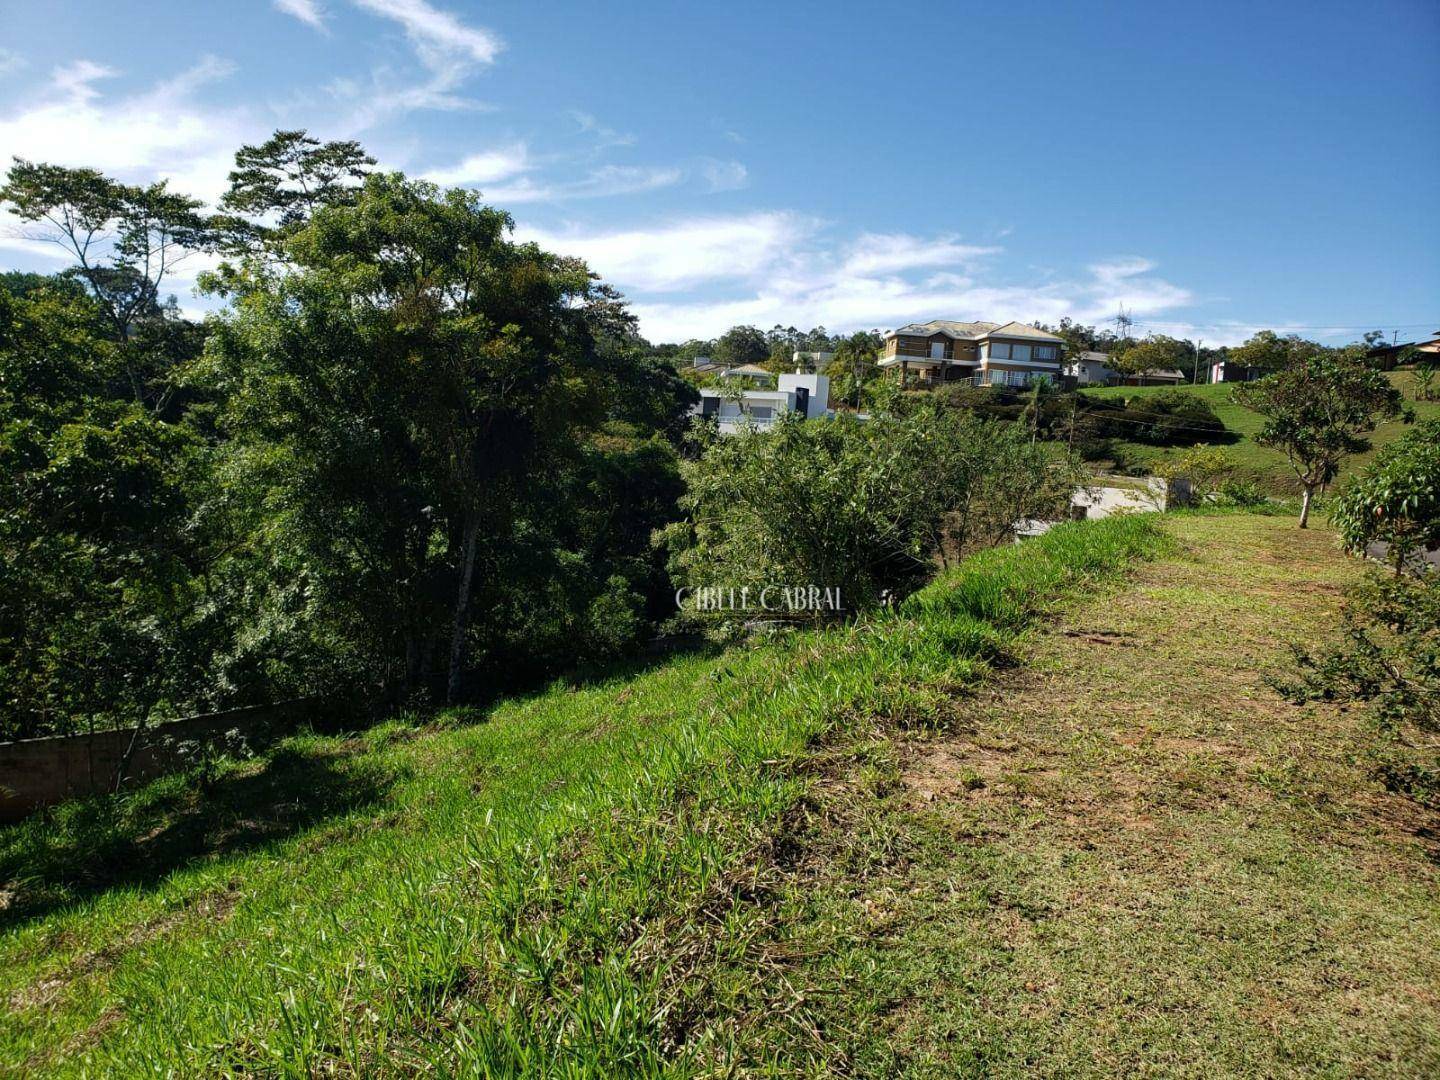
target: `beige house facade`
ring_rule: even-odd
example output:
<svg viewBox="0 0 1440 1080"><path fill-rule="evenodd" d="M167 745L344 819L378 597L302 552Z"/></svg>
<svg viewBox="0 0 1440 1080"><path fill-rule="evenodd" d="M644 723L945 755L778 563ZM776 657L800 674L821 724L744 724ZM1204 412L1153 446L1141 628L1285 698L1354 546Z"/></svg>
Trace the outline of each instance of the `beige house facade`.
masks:
<svg viewBox="0 0 1440 1080"><path fill-rule="evenodd" d="M1040 374L1057 380L1062 369L1064 341L1060 337L1019 322L1000 323L934 320L923 323L913 323L888 332L884 337L878 366L896 371L904 385L937 385L948 382L966 381L981 385L1023 386Z"/></svg>

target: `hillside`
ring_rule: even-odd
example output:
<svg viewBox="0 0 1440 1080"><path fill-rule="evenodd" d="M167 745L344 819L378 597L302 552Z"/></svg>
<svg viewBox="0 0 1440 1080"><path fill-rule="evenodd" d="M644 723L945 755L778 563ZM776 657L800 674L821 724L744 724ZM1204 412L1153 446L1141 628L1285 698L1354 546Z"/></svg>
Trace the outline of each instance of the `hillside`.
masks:
<svg viewBox="0 0 1440 1080"><path fill-rule="evenodd" d="M1239 436L1238 441L1226 447L1244 472L1277 494L1294 494L1298 489L1282 453L1255 444L1253 437L1264 423L1260 415L1232 402L1233 383L1181 387L1183 391L1209 403L1228 430ZM1414 373L1408 369L1387 373L1419 420L1440 417L1440 402L1414 402ZM1174 448L1162 448L1126 441L1119 446L1127 464L1147 466L1182 451ZM1172 389L1168 387L1106 387L1082 390L1086 394L1101 398L1143 398ZM1385 422L1377 428L1372 441L1376 449L1398 437L1407 427L1402 421ZM1343 467L1342 476L1362 467L1369 459L1373 451L1347 459Z"/></svg>
<svg viewBox="0 0 1440 1080"><path fill-rule="evenodd" d="M1361 752L1371 734L1355 714L1281 705L1260 674L1283 661L1283 643L1334 617L1338 587L1357 573L1321 529L1302 535L1280 518L1175 516L1159 534L1151 517L1079 523L971 560L893 612L853 628L803 633L746 648L686 653L470 713L389 723L353 736L298 736L261 758L224 767L202 790L193 777L160 781L91 826L77 806L0 832L0 870L7 881L0 950L9 999L0 1039L0 1072L32 1072L642 1074L764 1070L868 1075L1175 1071L1267 1074L1316 1068L1422 1076L1440 1066L1437 876L1429 820L1371 780Z"/></svg>

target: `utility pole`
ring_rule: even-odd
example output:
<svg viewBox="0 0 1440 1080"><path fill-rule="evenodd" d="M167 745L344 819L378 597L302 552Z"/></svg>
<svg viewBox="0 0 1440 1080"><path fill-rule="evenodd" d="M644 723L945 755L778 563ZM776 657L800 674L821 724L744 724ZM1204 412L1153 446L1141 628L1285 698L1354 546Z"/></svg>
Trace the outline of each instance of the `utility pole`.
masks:
<svg viewBox="0 0 1440 1080"><path fill-rule="evenodd" d="M1201 355L1203 343L1203 339L1198 339L1195 348L1195 362L1192 374L1192 385L1197 385L1201 362Z"/></svg>

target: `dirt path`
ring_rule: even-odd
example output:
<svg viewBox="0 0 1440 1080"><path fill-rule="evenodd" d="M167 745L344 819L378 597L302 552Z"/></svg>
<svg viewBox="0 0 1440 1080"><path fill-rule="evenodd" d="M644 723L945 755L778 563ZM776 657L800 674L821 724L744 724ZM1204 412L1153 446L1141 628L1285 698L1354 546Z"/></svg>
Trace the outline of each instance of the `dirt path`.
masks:
<svg viewBox="0 0 1440 1080"><path fill-rule="evenodd" d="M1267 685L1264 674L1285 669L1288 642L1314 640L1334 627L1342 587L1358 573L1323 529L1300 533L1289 521L1250 517L1173 518L1186 554L1145 567L1120 589L1075 609L1033 640L1024 668L1001 677L965 709L959 735L870 745L865 751L872 798L839 813L808 915L816 926L845 927L810 977L834 988L821 1020L844 1047L843 1068L864 1074L1440 1075L1440 893L1434 816L1381 788L1367 754L1376 736L1356 710L1287 704Z"/></svg>

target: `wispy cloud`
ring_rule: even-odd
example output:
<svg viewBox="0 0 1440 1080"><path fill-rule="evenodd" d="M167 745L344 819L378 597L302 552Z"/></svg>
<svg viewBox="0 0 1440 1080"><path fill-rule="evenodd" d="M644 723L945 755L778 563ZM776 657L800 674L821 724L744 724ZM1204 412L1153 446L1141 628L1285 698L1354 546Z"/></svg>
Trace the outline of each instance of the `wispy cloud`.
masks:
<svg viewBox="0 0 1440 1080"><path fill-rule="evenodd" d="M707 185L707 190L711 193L716 193L740 189L748 184L748 171L745 165L737 161L724 161L713 159L705 159L701 166L700 172Z"/></svg>
<svg viewBox="0 0 1440 1080"><path fill-rule="evenodd" d="M422 178L443 186L483 185L510 179L527 171L532 167L527 146L522 142L513 145L471 154L453 166L432 169L422 174Z"/></svg>
<svg viewBox="0 0 1440 1080"><path fill-rule="evenodd" d="M478 69L492 64L504 46L498 36L485 29L472 26L423 0L351 0L357 7L399 24L426 74L421 81L398 79L384 66L372 71L368 86L350 78L331 83L331 92L338 100L362 102L343 123L344 129L358 133L404 113L422 109L449 111L487 108L462 96L457 92Z"/></svg>
<svg viewBox="0 0 1440 1080"><path fill-rule="evenodd" d="M317 30L325 30L324 12L318 0L272 0L274 7L280 11L295 18Z"/></svg>
<svg viewBox="0 0 1440 1080"><path fill-rule="evenodd" d="M661 167L608 165L592 170L582 179L552 183L538 182L525 178L511 185L485 190L487 199L500 206L541 202L559 202L642 193L674 185L684 177L683 171L677 168Z"/></svg>
<svg viewBox="0 0 1440 1080"><path fill-rule="evenodd" d="M622 132L602 124L590 113L579 110L570 110L567 114L577 125L580 133L591 135L595 139L597 149L631 146L637 142L637 137L630 133Z"/></svg>
<svg viewBox="0 0 1440 1080"><path fill-rule="evenodd" d="M178 189L206 198L215 198L222 189L234 150L254 129L241 111L208 107L198 100L199 90L232 74L235 66L218 57L206 56L190 67L140 93L106 98L99 85L116 73L87 59L58 67L36 99L0 119L0 161L15 156L61 164L86 165L131 179L170 178Z"/></svg>
<svg viewBox="0 0 1440 1080"><path fill-rule="evenodd" d="M469 26L453 15L435 7L424 0L352 0L356 5L376 15L399 23L425 65L433 71L450 71L458 66L474 64L491 65L503 47L499 38L488 30Z"/></svg>
<svg viewBox="0 0 1440 1080"><path fill-rule="evenodd" d="M1097 263L1076 279L1017 284L1004 280L1003 248L962 243L958 238L866 233L844 241L832 238L820 221L791 213L771 212L678 221L650 229L592 233L521 229L523 234L557 251L579 255L606 278L641 295L633 306L645 333L655 341L711 337L738 323L828 326L834 330L890 326L930 317L1058 320L1063 314L1095 322L1113 313L1121 301L1139 316L1164 312L1191 302L1190 292L1154 276L1146 260L1128 259Z"/></svg>
<svg viewBox="0 0 1440 1080"><path fill-rule="evenodd" d="M691 219L655 228L601 232L554 232L523 226L516 231L525 239L532 239L553 250L584 257L594 269L624 286L655 292L680 291L704 284L744 281L777 267L795 247L815 231L819 223L790 213L771 212L734 217Z"/></svg>
<svg viewBox="0 0 1440 1080"><path fill-rule="evenodd" d="M26 66L26 61L20 54L10 49L0 47L0 77L16 72Z"/></svg>

